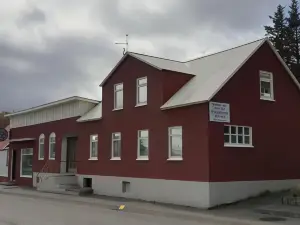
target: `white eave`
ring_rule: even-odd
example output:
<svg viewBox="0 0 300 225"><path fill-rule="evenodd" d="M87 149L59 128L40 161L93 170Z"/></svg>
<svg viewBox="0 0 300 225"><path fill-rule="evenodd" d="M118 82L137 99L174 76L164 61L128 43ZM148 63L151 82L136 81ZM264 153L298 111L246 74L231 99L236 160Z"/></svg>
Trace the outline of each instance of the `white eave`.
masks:
<svg viewBox="0 0 300 225"><path fill-rule="evenodd" d="M25 110L17 111L19 112L15 112L8 114L6 114L5 117L9 117L22 114L31 112L47 108L51 107L65 103L77 100L79 101L83 101L97 104L100 101L96 100L90 99L77 96L72 96L74 97L71 97L56 101L49 103L34 107Z"/></svg>
<svg viewBox="0 0 300 225"><path fill-rule="evenodd" d="M87 122L99 120L102 118L102 104L101 102L98 104L85 114L78 119L77 118L77 122Z"/></svg>

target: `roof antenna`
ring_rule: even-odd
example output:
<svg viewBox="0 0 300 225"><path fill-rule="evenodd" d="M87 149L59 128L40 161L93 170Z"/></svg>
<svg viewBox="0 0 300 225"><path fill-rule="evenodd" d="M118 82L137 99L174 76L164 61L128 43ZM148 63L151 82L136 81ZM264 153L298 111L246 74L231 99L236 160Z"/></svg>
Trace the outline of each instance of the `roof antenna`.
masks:
<svg viewBox="0 0 300 225"><path fill-rule="evenodd" d="M125 48L123 48L123 54L124 56L129 49L128 36L130 35L126 34L126 42L115 42L115 44L121 45L125 45Z"/></svg>

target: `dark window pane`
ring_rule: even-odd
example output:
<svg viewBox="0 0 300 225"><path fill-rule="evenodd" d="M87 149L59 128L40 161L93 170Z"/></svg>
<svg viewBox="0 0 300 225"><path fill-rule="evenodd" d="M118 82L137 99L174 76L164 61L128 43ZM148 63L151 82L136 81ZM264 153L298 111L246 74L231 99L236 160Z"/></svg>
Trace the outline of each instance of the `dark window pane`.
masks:
<svg viewBox="0 0 300 225"><path fill-rule="evenodd" d="M247 127L244 128L244 133L245 135L249 135L250 133L250 129Z"/></svg>
<svg viewBox="0 0 300 225"><path fill-rule="evenodd" d="M236 144L237 143L237 139L235 135L232 135L231 138L231 143Z"/></svg>
<svg viewBox="0 0 300 225"><path fill-rule="evenodd" d="M236 134L236 127L232 126L231 129L231 134Z"/></svg>
<svg viewBox="0 0 300 225"><path fill-rule="evenodd" d="M229 134L229 126L224 126L224 134Z"/></svg>
<svg viewBox="0 0 300 225"><path fill-rule="evenodd" d="M245 136L245 144L250 144L250 137L249 136Z"/></svg>
<svg viewBox="0 0 300 225"><path fill-rule="evenodd" d="M243 134L243 127L238 127L238 134Z"/></svg>
<svg viewBox="0 0 300 225"><path fill-rule="evenodd" d="M239 144L243 144L243 136L238 136L238 142Z"/></svg>
<svg viewBox="0 0 300 225"><path fill-rule="evenodd" d="M230 143L230 139L228 138L231 136L227 135L224 135L224 142L226 143Z"/></svg>

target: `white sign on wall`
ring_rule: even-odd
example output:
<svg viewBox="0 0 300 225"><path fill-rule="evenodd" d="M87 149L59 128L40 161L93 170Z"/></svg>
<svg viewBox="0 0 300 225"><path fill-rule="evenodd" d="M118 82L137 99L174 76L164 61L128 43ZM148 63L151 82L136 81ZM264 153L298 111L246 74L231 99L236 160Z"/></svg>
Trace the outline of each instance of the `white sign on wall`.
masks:
<svg viewBox="0 0 300 225"><path fill-rule="evenodd" d="M226 103L209 102L209 115L210 121L219 122L230 122L230 105Z"/></svg>

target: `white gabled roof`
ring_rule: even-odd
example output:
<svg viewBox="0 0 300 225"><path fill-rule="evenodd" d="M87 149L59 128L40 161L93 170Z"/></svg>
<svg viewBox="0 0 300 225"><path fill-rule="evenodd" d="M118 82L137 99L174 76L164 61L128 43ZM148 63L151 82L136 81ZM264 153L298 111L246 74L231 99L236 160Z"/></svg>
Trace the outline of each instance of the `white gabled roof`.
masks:
<svg viewBox="0 0 300 225"><path fill-rule="evenodd" d="M77 122L87 122L91 121L100 120L102 117L102 104L101 102L98 104L85 114L81 117L78 120L77 118Z"/></svg>

